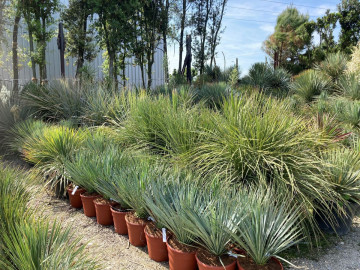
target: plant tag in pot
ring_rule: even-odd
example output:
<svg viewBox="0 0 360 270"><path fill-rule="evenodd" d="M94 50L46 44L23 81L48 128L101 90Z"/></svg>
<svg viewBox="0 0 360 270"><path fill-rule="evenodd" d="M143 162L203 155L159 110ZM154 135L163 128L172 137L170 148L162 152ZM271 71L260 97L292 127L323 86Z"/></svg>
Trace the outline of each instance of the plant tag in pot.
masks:
<svg viewBox="0 0 360 270"><path fill-rule="evenodd" d="M162 228L162 230L163 242L166 242L166 228Z"/></svg>
<svg viewBox="0 0 360 270"><path fill-rule="evenodd" d="M79 187L80 186L75 186L75 187L72 192L71 194L74 195L77 190Z"/></svg>
<svg viewBox="0 0 360 270"><path fill-rule="evenodd" d="M148 220L155 222L155 219L152 217L150 216L149 215Z"/></svg>
<svg viewBox="0 0 360 270"><path fill-rule="evenodd" d="M234 252L228 252L228 254L229 256L237 258L237 257L241 256L241 255L233 253Z"/></svg>

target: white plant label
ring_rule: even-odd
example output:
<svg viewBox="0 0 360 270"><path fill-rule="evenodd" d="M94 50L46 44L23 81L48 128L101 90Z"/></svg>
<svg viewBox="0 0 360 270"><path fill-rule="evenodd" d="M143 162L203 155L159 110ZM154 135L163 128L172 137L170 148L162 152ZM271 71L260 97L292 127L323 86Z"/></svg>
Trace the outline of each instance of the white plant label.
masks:
<svg viewBox="0 0 360 270"><path fill-rule="evenodd" d="M229 256L237 258L238 256L238 255L231 252L228 252L228 254Z"/></svg>
<svg viewBox="0 0 360 270"><path fill-rule="evenodd" d="M163 242L166 242L166 228L162 228L162 230Z"/></svg>
<svg viewBox="0 0 360 270"><path fill-rule="evenodd" d="M79 187L80 186L75 186L75 187L72 192L72 195L74 195L77 190Z"/></svg>
<svg viewBox="0 0 360 270"><path fill-rule="evenodd" d="M155 222L155 219L152 217L150 216L149 215L148 220Z"/></svg>

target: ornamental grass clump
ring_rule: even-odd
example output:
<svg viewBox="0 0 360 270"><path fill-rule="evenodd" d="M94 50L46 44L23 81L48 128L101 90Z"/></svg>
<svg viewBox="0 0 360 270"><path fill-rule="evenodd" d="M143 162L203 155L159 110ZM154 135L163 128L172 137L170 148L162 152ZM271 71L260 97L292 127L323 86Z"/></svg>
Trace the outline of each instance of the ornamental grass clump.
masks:
<svg viewBox="0 0 360 270"><path fill-rule="evenodd" d="M343 147L339 147L327 150L321 153L321 157L324 165L323 174L327 180L332 186L335 192L339 194L344 201L345 202L353 202L359 204L360 202L360 154L355 150Z"/></svg>
<svg viewBox="0 0 360 270"><path fill-rule="evenodd" d="M33 193L34 186L32 180L28 175L9 167L5 167L1 163L0 174L0 268L6 270L29 269L29 270L68 269L101 269L96 261L89 258L85 251L85 246L80 244L80 239L75 237L75 234L70 232L70 228L62 229L62 226L56 222L52 225L44 219L34 215L33 209L29 208L29 203Z"/></svg>
<svg viewBox="0 0 360 270"><path fill-rule="evenodd" d="M315 98L321 94L322 92L326 92L330 90L330 82L328 78L324 77L320 72L313 70L307 70L298 75L293 83L291 84L291 88L296 98L303 103L309 103L315 100Z"/></svg>
<svg viewBox="0 0 360 270"><path fill-rule="evenodd" d="M249 190L246 201L248 206L245 215L235 215L234 221L233 225L237 228L235 232L229 231L232 237L232 241L240 248L246 251L246 254L258 265L265 265L273 257L284 260L278 255L283 251L296 244L302 239L303 231L301 224L302 219L301 216L302 207L291 204L292 198L289 197L276 196L273 190L260 188L256 190ZM245 198L239 198L241 204Z"/></svg>
<svg viewBox="0 0 360 270"><path fill-rule="evenodd" d="M315 66L316 71L317 70L330 79L333 83L337 83L338 81L341 77L345 73L347 69L348 59L347 55L341 52L336 52L338 53L331 53L327 55L326 59L319 64Z"/></svg>
<svg viewBox="0 0 360 270"><path fill-rule="evenodd" d="M181 102L179 94L173 93L172 97L166 96L151 97L149 96L140 96L135 104L130 110L128 119L122 124L119 124L119 137L123 144L131 148L139 150L147 149L156 154L171 156L176 156L184 154L195 146L199 140L199 134L195 131L199 130L199 125L207 115L205 110L200 110L197 106L191 107Z"/></svg>
<svg viewBox="0 0 360 270"><path fill-rule="evenodd" d="M65 175L64 168L64 162L70 159L77 150L79 150L84 140L86 130L78 130L61 126L49 126L41 130L42 134L35 133L36 136L27 139L22 147L25 160L35 165L39 172L46 177L46 184L50 186L51 188L60 187L60 193L68 185L68 181Z"/></svg>

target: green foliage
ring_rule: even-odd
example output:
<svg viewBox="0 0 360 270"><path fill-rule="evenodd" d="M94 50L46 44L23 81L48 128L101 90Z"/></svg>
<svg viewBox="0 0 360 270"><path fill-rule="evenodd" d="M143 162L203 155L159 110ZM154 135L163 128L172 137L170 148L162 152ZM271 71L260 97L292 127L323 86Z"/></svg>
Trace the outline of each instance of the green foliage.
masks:
<svg viewBox="0 0 360 270"><path fill-rule="evenodd" d="M265 63L256 63L249 69L249 74L242 79L244 84L247 84L258 88L263 91L272 90L277 90L286 93L290 88L290 80L291 76L288 72L281 68L274 69L269 65Z"/></svg>
<svg viewBox="0 0 360 270"><path fill-rule="evenodd" d="M360 102L358 101L350 101L346 99L336 99L333 104L331 109L333 112L335 116L339 121L350 125L354 128L359 128L360 126Z"/></svg>
<svg viewBox="0 0 360 270"><path fill-rule="evenodd" d="M234 229L232 222L233 222L234 212L242 216L242 208L233 199L235 191L227 190L223 194L218 186L213 189L204 189L200 192L197 193L190 205L190 204L185 205L184 210L187 220L186 226L184 229L189 232L193 241L201 246L212 254L217 256L221 256L227 252L227 248L231 238L229 232Z"/></svg>
<svg viewBox="0 0 360 270"><path fill-rule="evenodd" d="M344 96L349 98L353 100L360 100L360 82L358 77L354 74L348 74L350 75L342 76L340 79L338 83L338 86L340 91Z"/></svg>
<svg viewBox="0 0 360 270"><path fill-rule="evenodd" d="M92 86L88 85L87 87L80 87L74 83L62 81L51 81L49 84L42 86L31 83L24 87L22 93L22 97L25 102L25 105L34 112L34 116L41 118L45 120L58 121L64 119L72 119L77 120L81 116L84 105L84 100L83 96L85 91L91 91Z"/></svg>
<svg viewBox="0 0 360 270"><path fill-rule="evenodd" d="M312 35L314 28L308 26L309 15L301 14L295 7L288 7L278 16L275 31L264 43L264 50L275 62L276 66L285 67L288 65L294 65L301 60L301 53L311 42Z"/></svg>
<svg viewBox="0 0 360 270"><path fill-rule="evenodd" d="M39 129L35 130L35 136L27 139L22 147L25 160L35 165L38 170L46 177L46 184L55 189L58 186L65 188L68 182L64 172L64 162L72 157L73 153L79 149L84 139L84 131L74 129L61 126L49 126L49 127L42 129L42 134L39 133Z"/></svg>
<svg viewBox="0 0 360 270"><path fill-rule="evenodd" d="M302 233L302 229L300 225L301 217L301 206L294 206L290 203L285 203L291 201L291 198L287 197L282 198L274 195L274 191L257 189L257 191L250 191L246 198L240 198L240 202L247 201L247 205L242 204L242 207L246 207L247 215L239 214L235 215L234 224L237 228L236 232L232 232L232 239L238 246L245 250L248 255L252 258L257 265L263 265L267 263L271 257L276 257L281 259L278 254L299 242Z"/></svg>
<svg viewBox="0 0 360 270"><path fill-rule="evenodd" d="M336 192L347 201L352 201L358 203L360 202L360 157L359 153L351 149L343 147L339 147L323 152L321 156L324 164L324 168L323 173L326 178L328 182L334 184L333 186Z"/></svg>
<svg viewBox="0 0 360 270"><path fill-rule="evenodd" d="M224 99L225 99L229 96L230 92L226 84L222 83L217 83L215 84L204 84L203 86L195 88L192 92L194 93L194 101L198 103L203 102L209 107L212 108L219 108L221 105Z"/></svg>
<svg viewBox="0 0 360 270"><path fill-rule="evenodd" d="M147 192L143 195L145 196L146 207L151 215L156 221L158 223L162 225L173 233L178 241L184 244L191 245L193 242L190 231L184 229L189 221L185 212L185 207L189 208L193 205L193 201L198 195L201 189L198 185L195 177L188 173L181 173L173 171L169 173L148 182Z"/></svg>
<svg viewBox="0 0 360 270"><path fill-rule="evenodd" d="M360 11L360 2L357 0L342 0L338 7L339 21L341 28L339 40L339 46L343 51L347 53L351 53L352 47L357 45L360 40L359 34L360 32L360 24L358 15Z"/></svg>
<svg viewBox="0 0 360 270"><path fill-rule="evenodd" d="M31 220L16 224L4 238L4 244L6 247L5 254L10 258L4 261L0 260L0 265L3 265L2 269L6 270L27 269L35 270L60 269L99 269L96 262L90 259L86 253L84 244L79 247L80 239L75 237L75 233L70 233L70 228L63 230L60 223L55 223L51 227L48 222L41 220Z"/></svg>
<svg viewBox="0 0 360 270"><path fill-rule="evenodd" d="M129 116L124 123L118 123L119 129L119 137L124 144L135 149L149 149L154 153L174 156L183 154L198 143L198 135L195 131L199 129L199 125L206 114L200 114L197 106L191 107L181 102L181 95L173 93L172 97L164 96L152 97L145 95L141 95L130 109Z"/></svg>
<svg viewBox="0 0 360 270"><path fill-rule="evenodd" d="M346 55L340 52L336 52L338 53L334 53L328 54L325 60L319 64L315 66L315 69L320 71L323 74L329 78L332 82L337 83L341 76L345 74L347 67L347 65L348 59Z"/></svg>
<svg viewBox="0 0 360 270"><path fill-rule="evenodd" d="M323 92L328 91L329 87L329 83L328 79L324 78L319 72L312 70L307 70L300 74L292 84L291 87L294 94L301 102L305 103L309 103L314 101L315 97L320 95Z"/></svg>
<svg viewBox="0 0 360 270"><path fill-rule="evenodd" d="M12 168L1 165L0 174L0 268L6 270L29 269L33 270L44 269L99 269L97 263L86 255L84 245L80 245L80 238L75 238L75 234L70 232L70 228L62 230L60 223L55 223L51 226L46 220L35 216L33 211L29 209L28 204L33 193L33 184L29 176Z"/></svg>

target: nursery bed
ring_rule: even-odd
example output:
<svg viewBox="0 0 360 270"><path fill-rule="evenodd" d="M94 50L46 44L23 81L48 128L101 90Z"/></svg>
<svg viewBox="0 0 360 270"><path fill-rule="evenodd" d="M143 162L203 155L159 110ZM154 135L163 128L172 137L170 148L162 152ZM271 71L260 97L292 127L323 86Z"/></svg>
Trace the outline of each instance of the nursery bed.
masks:
<svg viewBox="0 0 360 270"><path fill-rule="evenodd" d="M113 226L106 227L96 224L96 218L89 218L84 215L82 209L78 210L71 208L67 200L58 199L46 191L43 190L37 197L33 199L31 203L33 207L39 211L43 210L43 214L49 217L52 221L57 220L64 226L71 226L75 233L82 238L81 243L88 243L87 250L91 255L100 259L103 269L126 270L138 269L155 270L168 269L168 263L158 263L149 259L147 252L147 248L137 248L128 244L128 237L116 234Z"/></svg>
<svg viewBox="0 0 360 270"><path fill-rule="evenodd" d="M87 250L91 255L99 259L104 269L124 270L141 269L151 270L164 269L168 269L168 263L158 263L149 259L146 247L142 248L137 248L128 244L128 237L116 234L113 226L107 227L96 224L96 218L89 218L84 215L82 209L77 210L71 207L68 201L54 197L49 191L44 189L31 201L31 205L39 214L46 215L52 221L58 220L64 226L71 226L73 231L82 238L81 243L88 243ZM298 258L290 260L298 268L289 267L290 270L300 269L309 270L333 270L337 269L352 270L360 270L360 217L356 217L353 222L353 225L349 234L345 236L334 245L329 248L320 250L318 254L314 253L303 258ZM10 163L14 166L29 169L29 166L21 160L15 157L5 157L6 163Z"/></svg>

